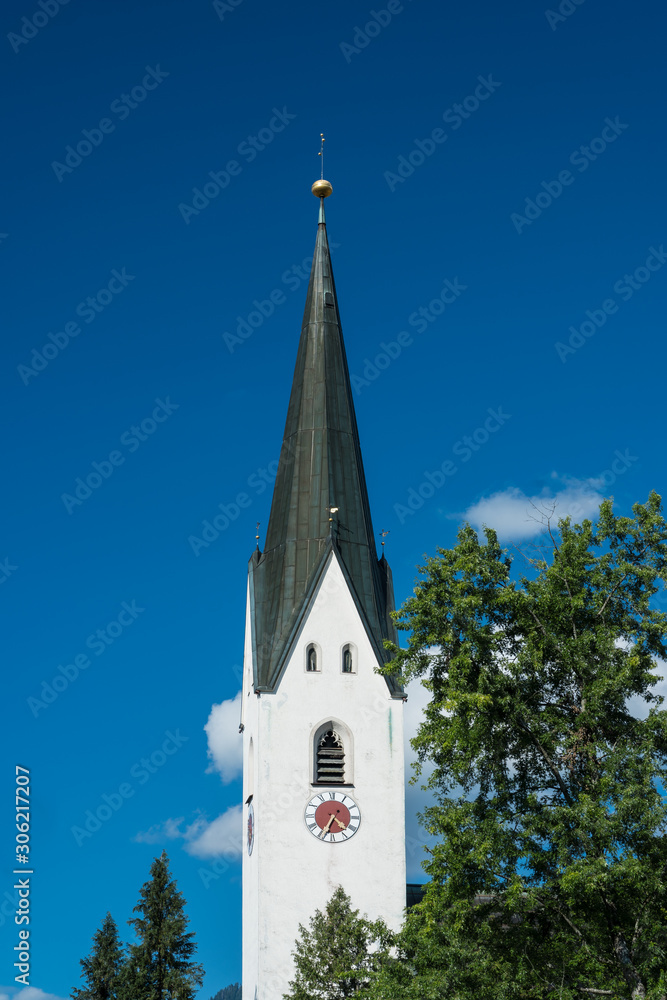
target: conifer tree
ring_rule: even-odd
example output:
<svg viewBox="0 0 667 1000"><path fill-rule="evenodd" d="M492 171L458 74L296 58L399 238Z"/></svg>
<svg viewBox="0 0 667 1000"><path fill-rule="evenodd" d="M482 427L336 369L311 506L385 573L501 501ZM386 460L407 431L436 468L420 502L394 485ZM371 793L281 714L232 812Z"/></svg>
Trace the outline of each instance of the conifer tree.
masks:
<svg viewBox="0 0 667 1000"><path fill-rule="evenodd" d="M242 1000L242 991L241 984L236 983L219 990L211 1000Z"/></svg>
<svg viewBox="0 0 667 1000"><path fill-rule="evenodd" d="M79 960L83 970L81 976L86 982L86 989L74 987L71 994L73 1000L120 1000L121 979L124 960L123 946L118 937L117 927L110 913L107 913L102 925L93 938L93 949L89 957Z"/></svg>
<svg viewBox="0 0 667 1000"><path fill-rule="evenodd" d="M391 962L389 955L395 937L382 920L372 922L351 907L351 899L339 886L323 912L317 910L311 919L309 929L299 924L300 936L297 940L294 954L296 973L294 981L290 982L290 992L283 995L285 1000L338 1000L356 996L369 982L374 972Z"/></svg>
<svg viewBox="0 0 667 1000"><path fill-rule="evenodd" d="M150 879L141 889L139 902L132 911L141 915L127 922L133 926L139 942L132 946L127 972L128 988L133 1000L193 1000L197 990L203 984L204 968L191 960L196 950L193 933L185 931L189 921L184 911L185 901L169 871L167 854L163 851L161 857L154 860L150 870Z"/></svg>

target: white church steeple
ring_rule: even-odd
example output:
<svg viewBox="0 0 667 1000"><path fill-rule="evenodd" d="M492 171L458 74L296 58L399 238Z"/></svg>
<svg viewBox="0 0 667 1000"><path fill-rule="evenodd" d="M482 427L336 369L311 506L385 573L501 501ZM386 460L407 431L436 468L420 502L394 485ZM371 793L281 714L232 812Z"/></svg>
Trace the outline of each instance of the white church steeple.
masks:
<svg viewBox="0 0 667 1000"><path fill-rule="evenodd" d="M350 894L354 907L398 929L405 905L403 691L395 679L375 672L388 660L382 640L396 637L389 614L393 607L391 573L384 557L377 557L324 217L324 200L332 186L322 179L312 186L321 203L318 232L283 442L264 550L253 553L249 567L243 702L244 742L244 803L247 840L243 871L243 1000L281 1000L293 975L292 952L300 923L306 924L316 908L323 909L339 884Z"/></svg>

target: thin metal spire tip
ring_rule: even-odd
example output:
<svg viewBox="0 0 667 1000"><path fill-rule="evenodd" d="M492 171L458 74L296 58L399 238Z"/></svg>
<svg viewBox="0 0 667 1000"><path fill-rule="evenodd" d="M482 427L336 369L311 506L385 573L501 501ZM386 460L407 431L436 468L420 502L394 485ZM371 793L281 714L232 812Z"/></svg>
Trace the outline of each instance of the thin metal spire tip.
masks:
<svg viewBox="0 0 667 1000"><path fill-rule="evenodd" d="M324 145L325 139L324 134L320 133L321 144L319 153L318 154L321 158L321 179L323 179L323 173L324 151Z"/></svg>
<svg viewBox="0 0 667 1000"><path fill-rule="evenodd" d="M332 192L332 186L329 181L325 180L323 167L324 159L324 146L325 138L323 133L320 133L320 148L318 155L321 159L321 168L320 177L311 187L312 193L320 199L321 206L319 222L324 223L323 199L329 196Z"/></svg>

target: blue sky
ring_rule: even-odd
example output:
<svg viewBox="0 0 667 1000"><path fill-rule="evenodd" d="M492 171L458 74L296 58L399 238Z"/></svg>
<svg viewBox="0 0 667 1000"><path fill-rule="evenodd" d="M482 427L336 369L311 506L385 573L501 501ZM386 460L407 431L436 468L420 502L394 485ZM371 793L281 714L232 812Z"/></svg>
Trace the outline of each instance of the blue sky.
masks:
<svg viewBox="0 0 667 1000"><path fill-rule="evenodd" d="M581 516L611 493L622 511L662 484L667 208L664 179L664 8L656 2L631 5L599 0L456 4L411 0L385 5L191 1L5 0L0 19L4 146L0 250L4 281L0 398L5 423L0 563L4 674L3 788L10 799L16 763L31 768L34 865L31 990L15 993L10 874L14 829L3 823L5 870L0 911L0 997L67 997L107 908L124 931L154 855L167 846L207 971L203 999L240 977L240 868L235 843L239 786L235 705L243 643L246 568L258 520L265 531L315 237L317 204L308 189L319 174L319 133L326 134L325 174L335 186L327 217L375 527L386 530L398 601L409 596L421 555L452 543L461 518L496 525L506 540L522 541L536 531L533 503ZM408 796L409 875L420 879L416 791ZM106 802L110 816L88 837L75 832ZM203 523L222 512L229 525L203 546ZM410 725L418 720L420 694L410 702Z"/></svg>

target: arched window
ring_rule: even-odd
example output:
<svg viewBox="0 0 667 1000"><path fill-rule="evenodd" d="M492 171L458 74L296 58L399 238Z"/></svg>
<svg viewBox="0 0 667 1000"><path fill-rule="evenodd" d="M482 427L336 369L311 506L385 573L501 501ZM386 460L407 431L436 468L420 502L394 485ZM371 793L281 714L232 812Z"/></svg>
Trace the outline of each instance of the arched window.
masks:
<svg viewBox="0 0 667 1000"><path fill-rule="evenodd" d="M310 758L311 780L314 785L324 785L328 784L354 786L354 737L352 732L342 720L329 716L311 730L310 745Z"/></svg>
<svg viewBox="0 0 667 1000"><path fill-rule="evenodd" d="M319 670L318 657L318 651L315 644L312 643L308 645L306 652L306 670L309 672L316 672Z"/></svg>
<svg viewBox="0 0 667 1000"><path fill-rule="evenodd" d="M342 648L342 659L341 668L343 673L351 673L355 672L355 661L353 647L352 645L348 643Z"/></svg>
<svg viewBox="0 0 667 1000"><path fill-rule="evenodd" d="M316 779L318 783L329 784L345 784L345 753L342 738L335 730L330 729L321 736L317 748Z"/></svg>

